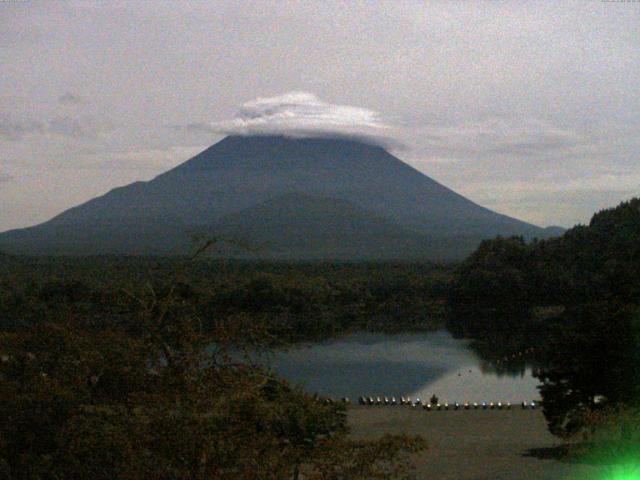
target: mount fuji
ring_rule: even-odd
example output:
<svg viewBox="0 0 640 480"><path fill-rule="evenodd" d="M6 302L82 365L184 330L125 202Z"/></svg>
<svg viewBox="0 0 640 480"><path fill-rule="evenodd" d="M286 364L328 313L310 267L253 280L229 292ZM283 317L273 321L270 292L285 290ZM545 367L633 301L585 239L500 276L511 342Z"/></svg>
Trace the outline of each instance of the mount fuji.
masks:
<svg viewBox="0 0 640 480"><path fill-rule="evenodd" d="M552 228L545 229L489 210L456 193L406 164L381 147L346 138L294 138L264 135L260 136L229 136L187 161L147 182L134 182L68 210L41 224L0 234L0 250L6 253L72 255L116 254L131 255L178 255L195 250L194 238L223 238L216 255L289 260L419 260L455 260L465 257L485 238L514 235L543 238L561 233Z"/></svg>

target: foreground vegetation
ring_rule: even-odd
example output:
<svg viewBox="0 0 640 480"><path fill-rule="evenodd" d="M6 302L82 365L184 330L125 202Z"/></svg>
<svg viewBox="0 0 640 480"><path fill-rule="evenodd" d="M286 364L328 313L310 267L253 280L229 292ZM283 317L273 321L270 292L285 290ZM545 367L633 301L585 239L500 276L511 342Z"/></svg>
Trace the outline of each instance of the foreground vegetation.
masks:
<svg viewBox="0 0 640 480"><path fill-rule="evenodd" d="M131 292L130 282L116 283L118 269L114 269L106 288L99 278L91 287L79 282L54 281L46 276L23 283L4 282L3 298L4 330L0 336L0 479L212 479L332 479L411 478L409 455L425 447L423 439L389 435L372 441L349 441L343 404L322 403L254 364L241 352L265 347L272 334L268 327L242 312L214 318L204 316L197 288L184 283L184 272Z"/></svg>

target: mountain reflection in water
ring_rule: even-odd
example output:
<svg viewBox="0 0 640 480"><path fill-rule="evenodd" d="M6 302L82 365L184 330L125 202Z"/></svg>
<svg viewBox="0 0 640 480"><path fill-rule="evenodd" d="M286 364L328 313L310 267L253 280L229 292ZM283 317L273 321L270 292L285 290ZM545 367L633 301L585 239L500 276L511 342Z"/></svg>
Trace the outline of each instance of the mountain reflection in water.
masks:
<svg viewBox="0 0 640 480"><path fill-rule="evenodd" d="M530 368L523 368L519 374L498 374L487 367L476 354L467 347L468 342L452 338L446 331L428 333L406 334L388 334L358 333L321 343L297 345L285 351L280 351L270 354L266 360L273 370L291 382L301 386L308 392L335 398L346 397L354 399L361 395L416 396L427 398L435 393L442 401L477 402L488 401L516 402L540 398L537 390L538 380L532 377Z"/></svg>

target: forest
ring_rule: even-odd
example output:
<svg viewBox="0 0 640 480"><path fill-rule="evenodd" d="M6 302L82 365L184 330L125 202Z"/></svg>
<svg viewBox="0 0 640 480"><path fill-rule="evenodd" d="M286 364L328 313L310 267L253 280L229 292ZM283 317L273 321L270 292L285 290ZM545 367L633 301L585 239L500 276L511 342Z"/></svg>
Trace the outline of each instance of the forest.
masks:
<svg viewBox="0 0 640 480"><path fill-rule="evenodd" d="M595 214L588 225L578 225L560 237L527 243L520 237L487 240L464 262L457 267L448 294L448 328L456 335L475 339L475 348L489 356L499 356L502 350L535 347L544 413L552 433L564 436L595 432L597 425L605 425L619 443L632 445L619 449L631 451L640 456L640 429L636 420L640 403L640 199L636 198Z"/></svg>
<svg viewBox="0 0 640 480"><path fill-rule="evenodd" d="M356 330L384 331L435 330L443 327L446 320L446 293L453 274L450 267L426 263L266 263L210 260L202 257L192 261L185 257L25 257L4 255L0 257L0 329L11 330L36 322L53 310L65 309L70 315L87 317L106 325L116 324L138 308L136 297L149 292L161 294L171 287L199 313L207 329L220 318L243 317L264 325L276 337L287 342L305 340L321 339Z"/></svg>

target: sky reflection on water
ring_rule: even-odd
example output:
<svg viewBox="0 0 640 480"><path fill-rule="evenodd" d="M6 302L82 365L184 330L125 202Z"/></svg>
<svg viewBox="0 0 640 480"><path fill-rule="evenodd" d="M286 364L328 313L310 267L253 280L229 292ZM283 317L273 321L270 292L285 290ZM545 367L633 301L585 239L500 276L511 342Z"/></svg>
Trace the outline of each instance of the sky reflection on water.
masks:
<svg viewBox="0 0 640 480"><path fill-rule="evenodd" d="M322 343L306 344L269 355L268 363L280 375L311 393L337 398L346 396L354 399L361 395L416 396L427 398L434 393L444 401L476 402L489 401L516 402L540 398L537 389L538 381L532 377L529 367L517 375L497 374L488 370L476 354L467 348L467 342L453 339L447 332L412 334L384 334L358 333Z"/></svg>

